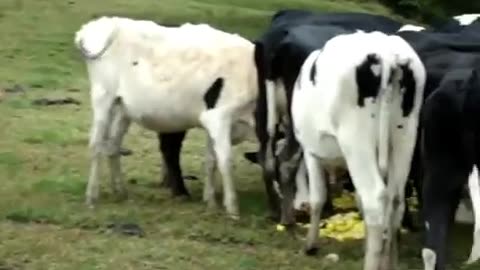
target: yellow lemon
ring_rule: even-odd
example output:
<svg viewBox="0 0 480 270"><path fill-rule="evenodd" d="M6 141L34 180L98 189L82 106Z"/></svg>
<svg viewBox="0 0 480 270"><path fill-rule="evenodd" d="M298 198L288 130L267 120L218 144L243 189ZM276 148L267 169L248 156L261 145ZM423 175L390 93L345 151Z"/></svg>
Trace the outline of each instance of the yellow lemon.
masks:
<svg viewBox="0 0 480 270"><path fill-rule="evenodd" d="M326 229L331 231L335 229L335 225L332 223L328 223L326 227Z"/></svg>

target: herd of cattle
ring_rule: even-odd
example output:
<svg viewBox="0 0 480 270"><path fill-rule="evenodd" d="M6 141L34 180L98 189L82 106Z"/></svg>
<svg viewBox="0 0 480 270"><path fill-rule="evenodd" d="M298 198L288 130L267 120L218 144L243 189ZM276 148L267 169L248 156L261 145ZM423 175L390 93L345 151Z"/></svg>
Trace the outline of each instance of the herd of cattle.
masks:
<svg viewBox="0 0 480 270"><path fill-rule="evenodd" d="M414 188L420 199L422 227L425 234L422 253L425 270L445 270L447 261L447 237L465 187L469 189L475 216L474 242L469 262L480 260L480 183L476 167L480 164L480 116L480 75L480 15L468 14L454 17L443 24L426 28L401 23L386 17L363 13L317 13L300 10L283 10L275 13L267 30L253 42L236 34L227 33L205 24L185 24L167 27L150 21L116 17L102 17L88 22L76 33L75 44L86 61L91 87L93 118L90 137L91 165L86 195L86 203L93 208L99 197L99 166L102 156L108 157L113 191L119 196L126 196L120 161L122 140L132 121L157 133L164 167L164 185L170 187L174 196L189 196L181 171L180 152L186 131L199 126L207 131L206 170L203 198L209 207L216 207L215 173L218 167L223 183L223 203L230 217L239 218L236 190L231 172L232 146L254 137L259 144L259 151L244 155L261 166L271 215L285 225L295 225L295 209L308 203L311 221L304 251L310 255L317 249L319 219L330 203L330 184L342 170L349 174L366 227L364 270L396 269L398 230L410 217L405 201Z"/></svg>

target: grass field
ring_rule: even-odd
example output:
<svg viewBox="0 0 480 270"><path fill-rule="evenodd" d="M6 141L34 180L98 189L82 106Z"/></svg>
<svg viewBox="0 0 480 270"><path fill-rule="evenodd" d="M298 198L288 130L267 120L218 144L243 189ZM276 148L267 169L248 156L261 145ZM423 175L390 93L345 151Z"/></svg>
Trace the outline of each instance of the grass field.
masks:
<svg viewBox="0 0 480 270"><path fill-rule="evenodd" d="M265 220L265 197L258 167L248 164L240 157L241 150L254 149L254 145L245 145L237 149L234 174L239 192L242 219L236 223L227 219L221 213L207 212L201 200L201 181L187 182L193 196L193 201L172 200L168 192L151 186L159 181L160 167L155 134L133 126L123 145L134 151L133 156L123 158L124 171L129 182L130 199L122 203L115 202L108 185L104 184L100 205L95 211L84 207L84 193L89 166L87 146L90 118L88 85L84 65L73 46L73 35L80 25L96 15L111 14L150 19L164 23L193 22L208 22L220 28L252 37L260 32L274 9L290 7L330 10L353 10L389 14L387 9L365 0L295 0L113 0L105 1L83 0L0 0L0 89L8 89L17 85L25 91L0 92L0 270L36 269L40 270L141 269L207 269L211 270L286 269L327 269L320 258L328 252L338 252L341 261L331 269L360 269L363 254L361 242L338 243L325 239L320 254L315 257L307 257L298 252L304 242L285 233L276 233L274 225ZM201 130L189 133L183 152L182 161L184 173L203 177L204 138ZM402 269L420 269L418 235L409 235L402 244L401 253ZM451 261L457 266L467 258L471 241L471 227L458 227ZM120 235L107 228L111 223L136 223L145 231L145 237L141 238ZM43 106L31 104L36 98L58 98L71 97L81 101L81 105ZM477 264L468 269L479 269Z"/></svg>

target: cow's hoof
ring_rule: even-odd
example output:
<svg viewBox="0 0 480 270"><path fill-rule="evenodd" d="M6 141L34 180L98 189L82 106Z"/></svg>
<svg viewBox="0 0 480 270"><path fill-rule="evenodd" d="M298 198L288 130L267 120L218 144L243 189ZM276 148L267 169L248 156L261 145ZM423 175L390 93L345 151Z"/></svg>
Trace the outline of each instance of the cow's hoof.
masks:
<svg viewBox="0 0 480 270"><path fill-rule="evenodd" d="M219 209L219 204L215 197L214 198L210 198L205 200L205 202L207 205L207 209L210 210L215 210Z"/></svg>
<svg viewBox="0 0 480 270"><path fill-rule="evenodd" d="M309 212L302 210L296 210L295 213L295 218L297 222L302 223L309 223L310 219L310 215Z"/></svg>
<svg viewBox="0 0 480 270"><path fill-rule="evenodd" d="M157 184L154 186L158 186L160 188L170 188L171 186L170 181L166 178L165 178L162 180Z"/></svg>
<svg viewBox="0 0 480 270"><path fill-rule="evenodd" d="M185 189L173 189L172 192L172 196L178 198L185 198L190 199L191 197L190 193Z"/></svg>
<svg viewBox="0 0 480 270"><path fill-rule="evenodd" d="M86 207L90 209L95 209L96 205L96 202L92 201L91 199L87 199L85 202Z"/></svg>
<svg viewBox="0 0 480 270"><path fill-rule="evenodd" d="M313 256L317 254L318 254L318 249L319 251L318 247L314 246L309 246L309 245L304 248L304 254L308 256Z"/></svg>
<svg viewBox="0 0 480 270"><path fill-rule="evenodd" d="M229 213L228 215L229 219L233 220L234 221L238 221L240 220L240 216L237 212L237 214L233 213Z"/></svg>

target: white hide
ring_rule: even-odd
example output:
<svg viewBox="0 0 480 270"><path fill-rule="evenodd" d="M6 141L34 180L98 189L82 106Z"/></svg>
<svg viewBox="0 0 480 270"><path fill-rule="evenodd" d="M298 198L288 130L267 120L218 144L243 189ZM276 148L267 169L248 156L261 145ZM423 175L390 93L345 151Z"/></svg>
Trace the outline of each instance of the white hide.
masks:
<svg viewBox="0 0 480 270"><path fill-rule="evenodd" d="M422 256L424 263L424 270L435 270L436 260L436 254L433 250L424 248L423 250L422 248Z"/></svg>
<svg viewBox="0 0 480 270"><path fill-rule="evenodd" d="M418 32L426 30L425 29L424 27L410 24L405 24L407 25L403 25L397 32L408 31L414 31Z"/></svg>
<svg viewBox="0 0 480 270"><path fill-rule="evenodd" d="M318 226L321 210L326 200L326 182L323 171L338 167L347 167L360 199L368 232L366 242L365 270L378 269L381 259L382 241L385 230L395 232L400 227L404 209L404 187L406 183L414 148L420 108L426 76L424 67L414 50L401 38L376 32L336 36L328 41L323 49L312 52L303 65L294 90L292 102L292 113L295 135L302 146L310 185L311 224L307 239L307 248L313 248L318 237ZM377 101L372 98L366 98L364 108L357 104L358 95L355 70L370 54L375 54L380 60L380 66L372 66L372 72L381 75L381 84ZM401 108L402 92L398 84L402 75L398 65L407 63L414 73L416 84L414 106L410 116L403 118ZM316 69L315 84L311 82L310 75L314 64ZM395 71L392 85L387 83L392 67ZM392 205L394 196L398 198L399 207L393 209ZM377 160L377 146L384 157ZM392 215L395 228L388 228ZM388 187L383 180L383 174L388 177ZM397 125L402 125L403 129L397 129ZM351 44L355 44L354 51Z"/></svg>
<svg viewBox="0 0 480 270"><path fill-rule="evenodd" d="M456 16L455 16L452 18L458 21L460 25L469 25L479 18L480 16L480 14L464 14Z"/></svg>
<svg viewBox="0 0 480 270"><path fill-rule="evenodd" d="M92 206L99 196L98 170L100 155L105 154L110 157L110 167L112 174L112 183L115 190L125 193L121 173L120 163L117 153L124 135L131 121L156 132L176 132L198 127L206 129L210 139L209 150L216 162L223 179L224 195L224 203L230 216L238 216L237 198L231 174L231 140L241 141L233 132L249 134L243 130L246 126L253 126L253 112L257 93L256 72L253 56L254 45L242 37L215 29L205 24L185 24L178 27L163 27L152 22L116 17L104 17L91 21L81 27L75 36L75 44L84 55L91 85L91 95L93 111L93 118L90 141L92 160L89 182L87 189L87 203ZM223 79L222 89L213 109L207 109L204 100L205 93L219 78ZM205 199L211 205L215 205L214 190L209 190ZM210 188L213 180L208 177L206 186Z"/></svg>
<svg viewBox="0 0 480 270"><path fill-rule="evenodd" d="M470 197L472 202L474 218L473 244L469 258L467 262L470 263L474 263L480 259L480 186L480 180L477 166L474 166L473 170L469 177L468 186L469 184Z"/></svg>

